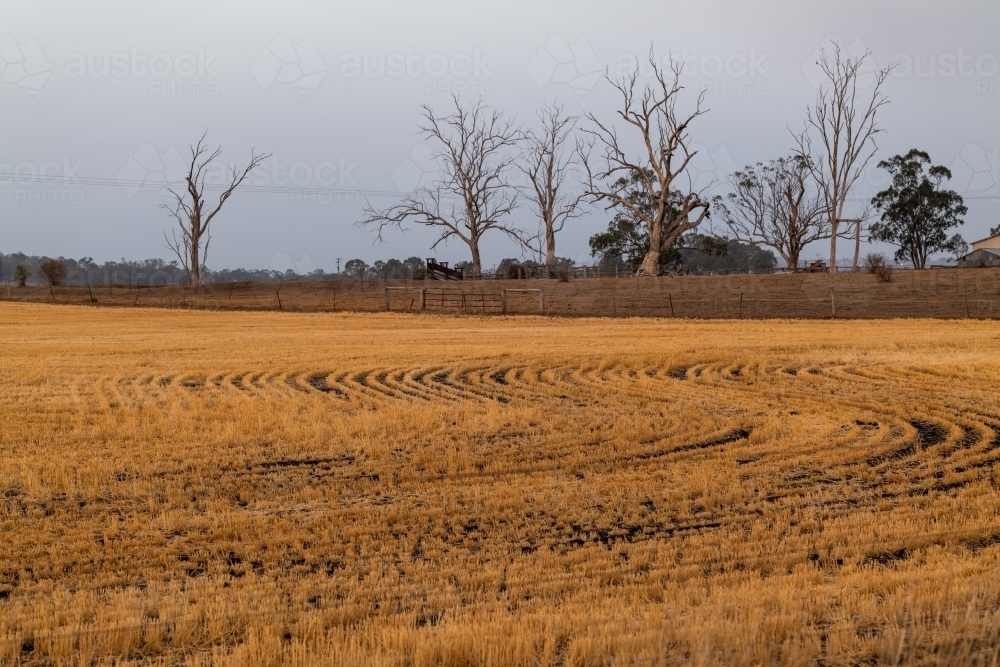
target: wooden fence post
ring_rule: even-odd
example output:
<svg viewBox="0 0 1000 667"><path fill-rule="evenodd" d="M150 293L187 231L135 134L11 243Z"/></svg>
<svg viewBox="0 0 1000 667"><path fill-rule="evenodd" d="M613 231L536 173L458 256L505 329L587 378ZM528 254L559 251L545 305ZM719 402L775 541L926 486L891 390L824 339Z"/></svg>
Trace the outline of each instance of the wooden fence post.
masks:
<svg viewBox="0 0 1000 667"><path fill-rule="evenodd" d="M420 288L420 308L422 311L426 309L426 299L425 292L426 288Z"/></svg>
<svg viewBox="0 0 1000 667"><path fill-rule="evenodd" d="M390 310L389 297L389 292L388 288L384 288L385 308L386 312Z"/></svg>
<svg viewBox="0 0 1000 667"><path fill-rule="evenodd" d="M506 289L504 288L501 292L501 314L506 314Z"/></svg>
<svg viewBox="0 0 1000 667"><path fill-rule="evenodd" d="M739 307L739 319L742 319L742 315L743 297L742 292L740 292Z"/></svg>
<svg viewBox="0 0 1000 667"><path fill-rule="evenodd" d="M283 310L282 304L280 300L280 295L279 290L276 289L276 296L279 308L279 310Z"/></svg>
<svg viewBox="0 0 1000 667"><path fill-rule="evenodd" d="M671 317L675 317L674 309L672 301L672 296L669 292L668 294L668 298L670 306L671 312Z"/></svg>
<svg viewBox="0 0 1000 667"><path fill-rule="evenodd" d="M967 320L970 316L969 308L968 295L966 291L965 298L966 316Z"/></svg>
<svg viewBox="0 0 1000 667"><path fill-rule="evenodd" d="M836 316L835 307L834 285L831 285L830 289L831 299L831 316L834 320Z"/></svg>

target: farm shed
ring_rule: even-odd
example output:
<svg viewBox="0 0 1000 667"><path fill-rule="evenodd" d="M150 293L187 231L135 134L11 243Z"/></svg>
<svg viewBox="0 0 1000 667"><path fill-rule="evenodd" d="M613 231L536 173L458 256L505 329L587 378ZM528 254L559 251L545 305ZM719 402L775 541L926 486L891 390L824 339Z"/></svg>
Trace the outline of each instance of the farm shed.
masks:
<svg viewBox="0 0 1000 667"><path fill-rule="evenodd" d="M981 248L971 252L957 260L957 264L958 268L995 267L1000 267L1000 248L996 249Z"/></svg>

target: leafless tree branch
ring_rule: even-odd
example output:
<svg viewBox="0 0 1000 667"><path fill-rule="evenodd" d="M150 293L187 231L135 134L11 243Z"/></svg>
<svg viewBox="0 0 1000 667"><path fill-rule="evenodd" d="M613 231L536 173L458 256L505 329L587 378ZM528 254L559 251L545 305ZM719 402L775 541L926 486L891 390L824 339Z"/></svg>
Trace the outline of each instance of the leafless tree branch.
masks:
<svg viewBox="0 0 1000 667"><path fill-rule="evenodd" d="M465 107L455 95L453 114L439 117L429 106L423 106L423 121L419 131L436 145L435 158L441 169L440 175L431 185L419 188L388 209L376 209L366 201L364 217L356 224L376 232L376 242L382 242L385 230L391 228L404 230L404 223L410 219L422 225L439 229L440 234L431 248L456 236L470 248L473 274L481 273L480 241L487 232L497 229L520 243L524 235L507 219L518 206L518 192L509 184L508 171L514 164L517 147L522 138L522 131L500 111L487 106L480 100Z"/></svg>
<svg viewBox="0 0 1000 667"><path fill-rule="evenodd" d="M640 274L657 275L660 254L672 246L680 235L700 225L709 214L709 202L698 192L680 193L677 180L685 173L696 153L690 148L688 131L692 122L707 111L702 108L704 92L698 96L694 111L679 114L677 107L683 63L672 60L667 68L660 66L651 50L648 58L655 80L649 85L639 85L639 67L617 81L605 76L621 96L620 118L641 141L642 149L633 155L615 128L588 114L592 128L584 130L586 139L578 143L578 153L586 172L586 194L591 202L604 204L606 208L623 208L645 223L649 232L650 248L639 270ZM638 182L654 205L650 208L627 193ZM600 166L595 166L592 151L597 148Z"/></svg>
<svg viewBox="0 0 1000 667"><path fill-rule="evenodd" d="M796 155L790 158L780 158L769 163L750 166L731 175L729 181L732 191L725 197L716 197L713 204L735 240L768 246L776 250L790 269L798 265L800 253L806 244L829 237L829 224L824 199L815 186L807 159Z"/></svg>
<svg viewBox="0 0 1000 667"><path fill-rule="evenodd" d="M181 239L177 238L176 229L169 238L164 233L168 248L178 256L191 284L197 286L201 284L210 240L210 224L227 200L257 166L272 154L258 154L252 149L250 161L243 170L229 165L228 177L217 202L211 209L207 208L205 200L206 180L213 162L221 155L221 146L211 151L204 145L207 130L191 149L191 158L188 172L185 177L185 190L180 192L173 189L167 189L174 198L174 203L161 205L175 220L181 232Z"/></svg>
<svg viewBox="0 0 1000 667"><path fill-rule="evenodd" d="M539 215L540 227L538 234L524 235L522 242L530 250L545 255L544 263L550 267L554 265L556 257L556 234L563 229L567 221L580 216L583 212L581 204L586 194L580 189L576 192L566 192L575 170L580 167L578 153L574 151L567 152L564 147L571 137L577 121L577 117L565 115L561 104L553 104L539 110L540 130L527 132L525 136L525 149L518 167L527 177L530 184L527 197L532 201Z"/></svg>
<svg viewBox="0 0 1000 667"><path fill-rule="evenodd" d="M870 55L870 51L856 58L842 53L839 45L835 45L833 55L823 51L818 62L826 81L818 90L815 106L807 109L807 117L803 131L793 135L799 155L816 159L810 159L812 174L824 197L831 231L829 270L836 273L836 244L847 198L851 189L862 176L867 165L878 149L875 136L883 130L877 126L877 116L879 109L890 102L881 89L892 70L892 66L875 71L872 91L869 96L859 89L860 70Z"/></svg>

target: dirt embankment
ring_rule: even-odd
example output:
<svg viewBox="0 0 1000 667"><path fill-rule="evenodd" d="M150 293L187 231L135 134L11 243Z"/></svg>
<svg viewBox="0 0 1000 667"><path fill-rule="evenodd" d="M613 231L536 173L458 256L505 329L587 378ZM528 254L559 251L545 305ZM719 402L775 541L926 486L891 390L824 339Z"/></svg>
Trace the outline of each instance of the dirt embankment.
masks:
<svg viewBox="0 0 1000 667"><path fill-rule="evenodd" d="M559 282L555 280L496 280L463 282L342 280L274 284L244 283L208 285L198 290L176 285L149 287L3 287L0 298L13 301L69 303L100 306L127 306L236 310L341 311L420 311L480 314L529 313L569 316L716 318L889 318L897 317L1000 318L1000 269L958 269L895 272L893 282L881 282L874 276L864 273L691 276L652 278L595 278Z"/></svg>

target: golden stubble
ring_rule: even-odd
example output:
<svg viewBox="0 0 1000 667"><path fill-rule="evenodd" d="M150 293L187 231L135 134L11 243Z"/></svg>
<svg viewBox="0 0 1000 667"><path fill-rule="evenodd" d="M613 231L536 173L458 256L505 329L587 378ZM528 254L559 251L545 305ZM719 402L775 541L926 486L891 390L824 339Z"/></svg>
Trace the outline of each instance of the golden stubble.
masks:
<svg viewBox="0 0 1000 667"><path fill-rule="evenodd" d="M450 317L380 314L214 313L0 304L5 333L0 371L0 664L622 665L995 664L1000 643L1000 519L997 514L1000 449L1000 328L982 321L708 321Z"/></svg>

